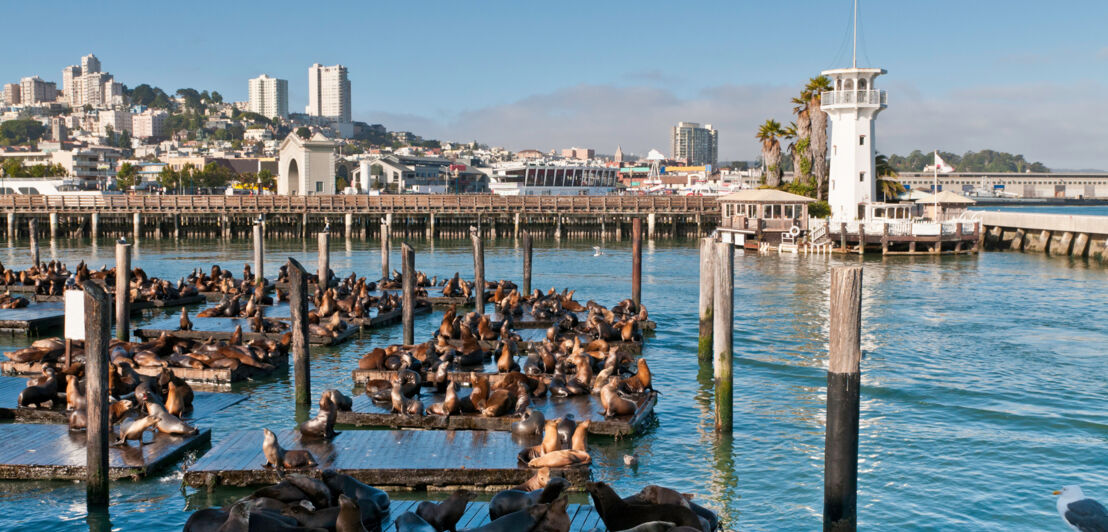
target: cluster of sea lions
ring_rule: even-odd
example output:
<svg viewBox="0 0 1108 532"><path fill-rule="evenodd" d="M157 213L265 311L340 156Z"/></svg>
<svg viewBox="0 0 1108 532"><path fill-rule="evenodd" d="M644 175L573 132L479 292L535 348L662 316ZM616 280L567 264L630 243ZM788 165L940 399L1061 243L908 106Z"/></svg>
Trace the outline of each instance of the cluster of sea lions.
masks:
<svg viewBox="0 0 1108 532"><path fill-rule="evenodd" d="M438 277L429 278L423 271L415 271L415 282L414 286L417 297L427 295L427 288L438 285ZM379 288L383 290L399 290L403 288L403 273L394 269L392 275L393 276L380 280Z"/></svg>
<svg viewBox="0 0 1108 532"><path fill-rule="evenodd" d="M523 420L512 425L513 434L530 436L541 432L543 440L540 444L523 449L518 455L519 462L533 468L557 468L589 465L591 458L587 451L587 435L591 420L575 422L572 415L545 421L541 412L528 409Z"/></svg>
<svg viewBox="0 0 1108 532"><path fill-rule="evenodd" d="M10 292L6 292L0 296L0 309L17 309L29 306L30 302L27 298L19 296L13 296Z"/></svg>
<svg viewBox="0 0 1108 532"><path fill-rule="evenodd" d="M245 264L242 278L236 280L231 272L222 268L218 265L212 265L209 274L198 268L185 277L185 281L196 288L200 292L216 292L233 295L247 294L252 293L255 286L256 277L252 272L249 264Z"/></svg>
<svg viewBox="0 0 1108 532"><path fill-rule="evenodd" d="M718 516L712 511L693 502L691 495L683 494L671 489L655 485L646 486L638 494L622 498L605 482L588 482L586 487L592 498L595 510L600 516L608 530L625 530L671 532L713 532L719 528Z"/></svg>
<svg viewBox="0 0 1108 532"><path fill-rule="evenodd" d="M198 293L196 288L181 279L175 284L170 281L148 276L142 268L136 267L129 272L128 281L128 295L131 302L165 301L194 296ZM109 268L102 266L100 270L93 271L82 261L76 268L72 278L74 288L79 288L86 281L91 280L104 281L110 290L114 290L115 267Z"/></svg>
<svg viewBox="0 0 1108 532"><path fill-rule="evenodd" d="M199 510L191 515L184 526L184 532L205 532L209 531L244 532L251 530L280 530L284 531L323 530L342 532L360 532L379 529L383 521L388 517L391 501L386 493L346 475L326 469L318 480L301 474L288 474L277 484L259 489L223 508L210 508Z"/></svg>
<svg viewBox="0 0 1108 532"><path fill-rule="evenodd" d="M6 287L15 285L26 286L35 286L35 294L46 295L60 295L64 291L66 282L70 275L65 265L59 261L53 260L48 263L42 263L32 266L25 270L20 271L6 268L0 262L0 282Z"/></svg>

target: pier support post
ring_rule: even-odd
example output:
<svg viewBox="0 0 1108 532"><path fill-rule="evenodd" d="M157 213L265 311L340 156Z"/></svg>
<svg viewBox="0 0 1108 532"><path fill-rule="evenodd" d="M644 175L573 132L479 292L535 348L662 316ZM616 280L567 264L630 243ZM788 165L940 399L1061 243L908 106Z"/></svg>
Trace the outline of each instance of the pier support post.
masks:
<svg viewBox="0 0 1108 532"><path fill-rule="evenodd" d="M842 222L840 229L840 245L841 249L844 254L848 252L847 245L847 227L845 222Z"/></svg>
<svg viewBox="0 0 1108 532"><path fill-rule="evenodd" d="M317 277L317 285L321 291L325 291L329 286L329 274L330 270L329 265L330 246L329 239L329 226L318 234L318 247L319 251Z"/></svg>
<svg viewBox="0 0 1108 532"><path fill-rule="evenodd" d="M173 232L174 240L180 240L180 213L175 212L170 215L172 219L173 223Z"/></svg>
<svg viewBox="0 0 1108 532"><path fill-rule="evenodd" d="M859 239L858 254L863 255L865 251L866 243L865 222L860 220L858 225L859 229Z"/></svg>
<svg viewBox="0 0 1108 532"><path fill-rule="evenodd" d="M699 300L699 330L698 359L701 364L712 362L713 344L713 327L714 283L714 270L713 266L715 241L710 237L703 237L700 241L700 262L699 279L700 283Z"/></svg>
<svg viewBox="0 0 1108 532"><path fill-rule="evenodd" d="M292 341L291 349L293 353L295 390L295 403L299 405L309 405L311 401L309 357L308 303L307 274L299 262L290 257L288 261L289 289L289 298L291 315Z"/></svg>
<svg viewBox="0 0 1108 532"><path fill-rule="evenodd" d="M405 241L401 246L402 257L402 298L403 345L414 345L414 313L416 304L415 287L415 258L414 249Z"/></svg>
<svg viewBox="0 0 1108 532"><path fill-rule="evenodd" d="M514 215L514 225L513 238L519 238L520 234L520 212L515 212Z"/></svg>
<svg viewBox="0 0 1108 532"><path fill-rule="evenodd" d="M141 223L141 213L136 211L133 215L133 240L137 241L141 236L141 231L142 227Z"/></svg>
<svg viewBox="0 0 1108 532"><path fill-rule="evenodd" d="M1079 233L1074 241L1072 252L1072 256L1079 258L1083 258L1087 255L1089 239L1089 235L1086 233Z"/></svg>
<svg viewBox="0 0 1108 532"><path fill-rule="evenodd" d="M382 275L381 280L384 281L390 278L389 258L390 252L390 246L389 241L390 237L387 223L382 223L380 231L381 235L381 267Z"/></svg>
<svg viewBox="0 0 1108 532"><path fill-rule="evenodd" d="M348 212L344 214L344 234L346 239L351 239L353 232L353 228L354 222L353 213Z"/></svg>
<svg viewBox="0 0 1108 532"><path fill-rule="evenodd" d="M475 277L474 284L475 310L480 314L484 314L485 271L484 258L484 250L483 241L478 232L478 228L470 226L470 235L473 247L474 273Z"/></svg>
<svg viewBox="0 0 1108 532"><path fill-rule="evenodd" d="M881 239L882 255L886 255L888 252L888 245L889 225L886 221L882 225L882 235Z"/></svg>
<svg viewBox="0 0 1108 532"><path fill-rule="evenodd" d="M436 216L434 212L430 212L429 217L428 234L427 236L430 241L436 238Z"/></svg>
<svg viewBox="0 0 1108 532"><path fill-rule="evenodd" d="M99 235L98 231L99 227L99 213L93 212L90 216L90 235L91 239L96 240Z"/></svg>
<svg viewBox="0 0 1108 532"><path fill-rule="evenodd" d="M556 216L557 222L556 220L555 239L560 240L562 236L562 217L559 215Z"/></svg>
<svg viewBox="0 0 1108 532"><path fill-rule="evenodd" d="M110 432L108 390L108 350L110 334L109 296L99 284L86 280L82 286L84 292L85 328L86 391L87 405L86 481L87 505L105 507L109 504L109 455L108 438Z"/></svg>
<svg viewBox="0 0 1108 532"><path fill-rule="evenodd" d="M49 221L50 239L53 240L57 238L58 222L58 212L49 212Z"/></svg>
<svg viewBox="0 0 1108 532"><path fill-rule="evenodd" d="M963 239L962 222L955 222L956 229L955 234L956 240L954 249L955 253L961 252L963 244L962 239Z"/></svg>
<svg viewBox="0 0 1108 532"><path fill-rule="evenodd" d="M32 265L37 266L39 263L39 250L37 234L37 219L31 218L28 223L30 242L30 257Z"/></svg>
<svg viewBox="0 0 1108 532"><path fill-rule="evenodd" d="M523 243L523 275L522 294L526 296L531 293L532 269L532 237L528 230L524 230L522 239Z"/></svg>
<svg viewBox="0 0 1108 532"><path fill-rule="evenodd" d="M641 282L642 260L642 218L635 216L632 221L632 300L637 308L641 301Z"/></svg>
<svg viewBox="0 0 1108 532"><path fill-rule="evenodd" d="M6 213L7 221L7 234L8 240L13 240L15 236L15 213L13 212Z"/></svg>
<svg viewBox="0 0 1108 532"><path fill-rule="evenodd" d="M253 227L254 272L256 284L259 290L264 290L264 235L262 223L259 219L254 222Z"/></svg>
<svg viewBox="0 0 1108 532"><path fill-rule="evenodd" d="M647 222L648 220L648 228L647 233L648 239L654 239L655 237L656 213L648 213Z"/></svg>
<svg viewBox="0 0 1108 532"><path fill-rule="evenodd" d="M860 344L862 267L833 267L831 282L829 357L827 380L827 414L825 444L825 473L823 527L825 531L856 531L858 438L859 434L860 374L861 349Z"/></svg>
<svg viewBox="0 0 1108 532"><path fill-rule="evenodd" d="M725 435L731 435L733 428L732 414L733 400L732 350L733 346L733 246L725 242L714 243L715 260L713 266L714 271L713 320L714 374L715 386L715 432Z"/></svg>
<svg viewBox="0 0 1108 532"><path fill-rule="evenodd" d="M132 245L121 238L116 244L115 255L116 262L115 273L115 292L116 336L118 340L126 342L130 340L129 319L130 315L129 284Z"/></svg>

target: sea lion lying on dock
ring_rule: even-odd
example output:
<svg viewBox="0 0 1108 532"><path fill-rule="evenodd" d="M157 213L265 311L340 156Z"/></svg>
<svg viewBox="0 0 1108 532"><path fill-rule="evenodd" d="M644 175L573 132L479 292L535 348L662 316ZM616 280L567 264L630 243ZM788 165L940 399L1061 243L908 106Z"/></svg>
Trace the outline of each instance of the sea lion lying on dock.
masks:
<svg viewBox="0 0 1108 532"><path fill-rule="evenodd" d="M38 408L44 407L44 403L49 403L53 404L57 402L58 384L54 368L50 366L44 366L42 369L42 377L34 381L36 384L30 384L19 394L17 402L18 406L23 407L34 406Z"/></svg>
<svg viewBox="0 0 1108 532"><path fill-rule="evenodd" d="M266 459L265 468L273 467L278 469L289 468L294 469L308 467L315 467L317 463L313 456L306 450L286 450L280 446L275 434L265 427L264 430L263 453Z"/></svg>
<svg viewBox="0 0 1108 532"><path fill-rule="evenodd" d="M707 532L714 530L708 520L703 520L686 505L659 503L642 503L630 504L621 499L609 485L603 482L589 482L586 487L592 498L597 512L608 529L613 530L623 530L630 529L641 524L656 521L670 522L677 526L686 526Z"/></svg>
<svg viewBox="0 0 1108 532"><path fill-rule="evenodd" d="M536 504L548 504L553 502L572 486L565 478L551 478L544 487L539 488L529 491L524 491L516 489L503 490L494 495L489 504L489 511L490 519L495 520L504 515L527 508Z"/></svg>

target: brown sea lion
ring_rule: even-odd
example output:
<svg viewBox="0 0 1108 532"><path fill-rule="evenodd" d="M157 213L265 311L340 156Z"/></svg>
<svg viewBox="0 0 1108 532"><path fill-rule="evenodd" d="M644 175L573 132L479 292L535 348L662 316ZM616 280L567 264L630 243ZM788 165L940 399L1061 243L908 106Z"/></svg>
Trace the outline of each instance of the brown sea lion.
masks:
<svg viewBox="0 0 1108 532"><path fill-rule="evenodd" d="M563 496L563 493L571 487L571 483L564 478L557 477L549 479L545 486L529 491L524 491L516 489L503 490L494 495L488 505L490 518L494 520L506 514L530 507L535 504L548 504Z"/></svg>
<svg viewBox="0 0 1108 532"><path fill-rule="evenodd" d="M50 402L52 404L57 403L57 379L52 368L44 366L43 370L45 377L39 385L32 385L28 386L19 394L17 402L18 406L25 407L33 405L36 407L44 407L44 403Z"/></svg>
<svg viewBox="0 0 1108 532"><path fill-rule="evenodd" d="M334 427L337 411L330 394L324 393L321 397L317 416L300 424L298 428L303 438L331 439L339 433L334 432Z"/></svg>
<svg viewBox="0 0 1108 532"><path fill-rule="evenodd" d="M455 531L457 523L464 513L469 502L475 498L475 494L467 490L462 489L456 491L440 504L429 501L424 501L419 504L415 513L440 531Z"/></svg>
<svg viewBox="0 0 1108 532"><path fill-rule="evenodd" d="M69 430L79 430L87 428L87 408L78 408L71 411L68 417L68 422Z"/></svg>
<svg viewBox="0 0 1108 532"><path fill-rule="evenodd" d="M87 404L85 394L85 388L80 382L76 375L66 375L67 382L66 397L66 406L67 410L84 410Z"/></svg>
<svg viewBox="0 0 1108 532"><path fill-rule="evenodd" d="M168 390L166 398L166 408L169 413L178 417L191 410L192 406L193 393L191 388L186 384L179 385L175 382L170 380L167 385Z"/></svg>
<svg viewBox="0 0 1108 532"><path fill-rule="evenodd" d="M320 405L322 408L323 396L328 396L338 411L352 411L352 399L346 396L336 389L329 389L324 391L320 399Z"/></svg>
<svg viewBox="0 0 1108 532"><path fill-rule="evenodd" d="M512 423L511 427L511 431L514 435L521 436L536 436L541 434L546 422L544 414L531 408L527 408L523 415L523 419L517 422Z"/></svg>
<svg viewBox="0 0 1108 532"><path fill-rule="evenodd" d="M188 316L188 311L187 307L182 307L181 315L179 322L179 330L184 331L190 331L193 329L193 325L191 321Z"/></svg>
<svg viewBox="0 0 1108 532"><path fill-rule="evenodd" d="M577 451L586 451L588 429L591 424L591 420L585 420L578 423L573 434L571 448Z"/></svg>
<svg viewBox="0 0 1108 532"><path fill-rule="evenodd" d="M581 466L591 463L591 457L587 452L570 449L561 449L550 453L546 453L539 457L533 459L528 462L528 466L533 468L544 467L559 468Z"/></svg>
<svg viewBox="0 0 1108 532"><path fill-rule="evenodd" d="M618 377L612 376L609 381L609 384L601 389L601 402L604 409L604 414L606 417L630 415L634 414L637 407L634 402L620 396L618 392Z"/></svg>
<svg viewBox="0 0 1108 532"><path fill-rule="evenodd" d="M384 369L384 362L387 355L385 350L381 348L376 348L359 359L359 369L366 370Z"/></svg>
<svg viewBox="0 0 1108 532"><path fill-rule="evenodd" d="M120 439L113 445L117 446L126 445L128 440L138 440L141 447L145 445L142 438L145 431L157 425L159 421L157 417L150 415L137 419L120 430Z"/></svg>
<svg viewBox="0 0 1108 532"><path fill-rule="evenodd" d="M157 421L157 428L159 432L176 435L194 435L199 433L199 429L184 422L174 415L168 412L167 408L156 402L150 401L145 404L148 415L155 417Z"/></svg>
<svg viewBox="0 0 1108 532"><path fill-rule="evenodd" d="M444 401L440 403L434 403L428 407L427 412L429 414L444 416L449 416L457 412L459 407L459 400L456 391L456 386L454 381L450 381L447 386Z"/></svg>
<svg viewBox="0 0 1108 532"><path fill-rule="evenodd" d="M608 529L613 530L627 530L644 523L656 521L663 521L673 523L678 526L687 526L697 530L706 530L705 525L697 514L686 506L669 504L629 504L623 501L610 486L603 482L588 482L587 487L597 512Z"/></svg>
<svg viewBox="0 0 1108 532"><path fill-rule="evenodd" d="M135 406L133 401L126 399L111 402L109 406L109 424L114 425L120 422Z"/></svg>
<svg viewBox="0 0 1108 532"><path fill-rule="evenodd" d="M481 415L485 417L498 417L510 411L514 405L514 400L510 392L504 389L498 389L493 391L485 402L484 406L480 408Z"/></svg>
<svg viewBox="0 0 1108 532"><path fill-rule="evenodd" d="M367 528L363 525L361 510L358 503L348 496L344 494L339 495L339 506L340 510L336 522L335 532L368 532Z"/></svg>
<svg viewBox="0 0 1108 532"><path fill-rule="evenodd" d="M307 450L286 450L280 446L275 434L267 428L264 428L263 453L266 458L265 467L276 467L277 469L288 468L293 468L314 467L318 463Z"/></svg>

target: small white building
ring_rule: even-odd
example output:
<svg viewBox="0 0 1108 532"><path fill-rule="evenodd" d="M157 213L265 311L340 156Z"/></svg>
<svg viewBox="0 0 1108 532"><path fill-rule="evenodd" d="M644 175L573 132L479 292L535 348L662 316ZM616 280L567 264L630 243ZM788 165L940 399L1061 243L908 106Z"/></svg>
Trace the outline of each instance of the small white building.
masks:
<svg viewBox="0 0 1108 532"><path fill-rule="evenodd" d="M308 140L302 139L295 133L290 133L282 142L279 149L278 166L277 193L283 195L335 195L335 171L337 143L318 133Z"/></svg>

